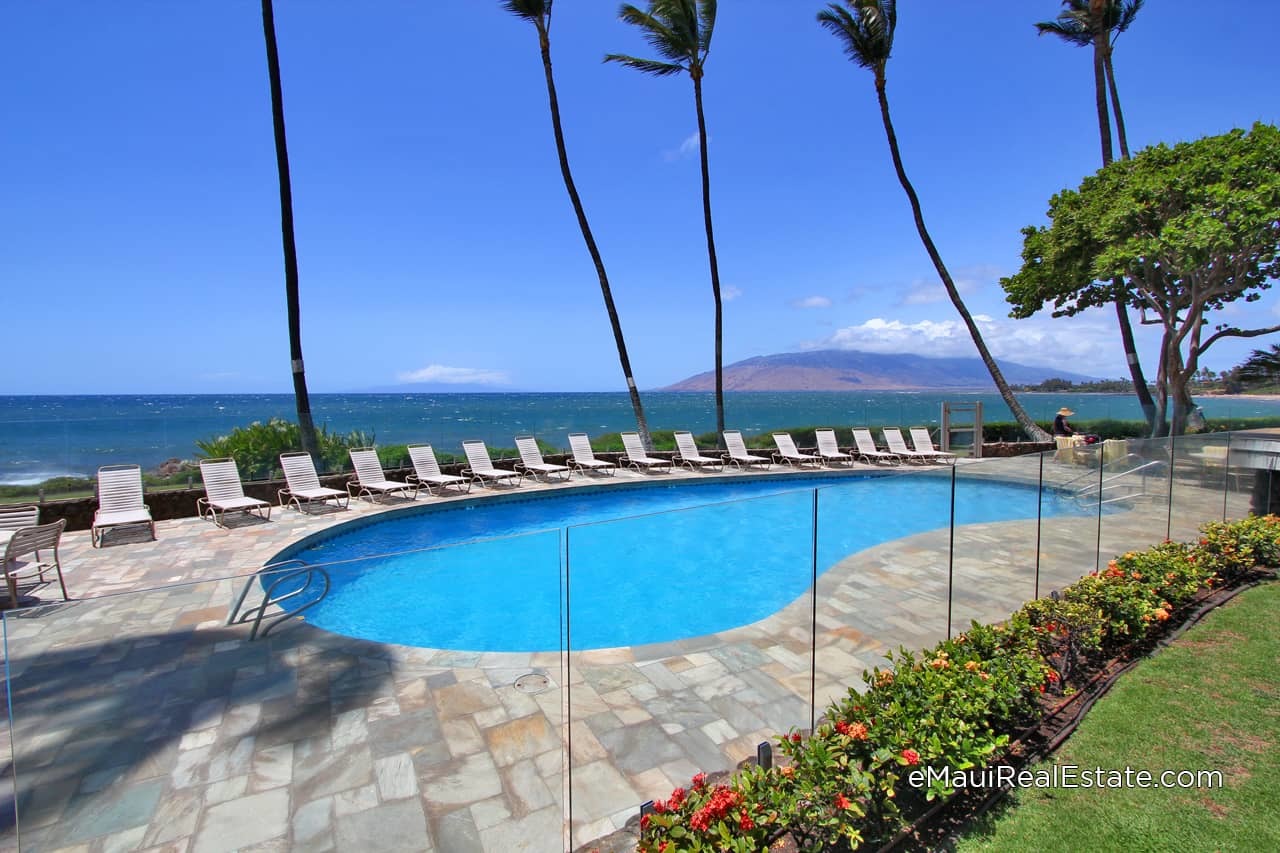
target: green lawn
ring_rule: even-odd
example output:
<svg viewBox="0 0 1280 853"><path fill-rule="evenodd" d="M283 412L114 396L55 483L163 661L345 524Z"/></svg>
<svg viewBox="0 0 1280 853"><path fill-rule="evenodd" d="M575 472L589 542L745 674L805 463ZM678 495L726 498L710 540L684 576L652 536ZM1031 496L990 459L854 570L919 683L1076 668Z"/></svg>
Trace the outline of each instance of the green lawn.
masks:
<svg viewBox="0 0 1280 853"><path fill-rule="evenodd" d="M956 848L961 851L1249 851L1280 850L1280 671L1280 631L1276 630L1280 603L1280 583L1272 582L1242 594L1182 636L1174 645L1132 670L1098 703L1054 759L1057 764L1109 770L1221 770L1224 784L1221 789L1022 789L971 830Z"/></svg>

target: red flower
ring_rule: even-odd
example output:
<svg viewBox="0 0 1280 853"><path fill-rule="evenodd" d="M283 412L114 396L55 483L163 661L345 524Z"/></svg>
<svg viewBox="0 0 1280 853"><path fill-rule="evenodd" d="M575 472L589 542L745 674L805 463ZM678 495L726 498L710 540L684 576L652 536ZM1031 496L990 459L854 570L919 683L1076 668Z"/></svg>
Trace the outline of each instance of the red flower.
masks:
<svg viewBox="0 0 1280 853"><path fill-rule="evenodd" d="M849 800L842 793L838 793L835 797L834 802L836 808L843 810L849 809L851 804Z"/></svg>
<svg viewBox="0 0 1280 853"><path fill-rule="evenodd" d="M680 807L684 800L686 793L685 789L681 787L678 787L673 790L668 803L668 807L673 810L677 809Z"/></svg>
<svg viewBox="0 0 1280 853"><path fill-rule="evenodd" d="M706 779L706 773L699 773L692 777L692 785L695 790L699 790L704 787Z"/></svg>
<svg viewBox="0 0 1280 853"><path fill-rule="evenodd" d="M919 754L910 748L902 750L901 756L908 765L915 765L919 763Z"/></svg>
<svg viewBox="0 0 1280 853"><path fill-rule="evenodd" d="M641 815L640 822L640 828L643 832L648 828L650 821L650 817L648 813Z"/></svg>
<svg viewBox="0 0 1280 853"><path fill-rule="evenodd" d="M754 822L746 810L741 810L739 818L739 828L743 831L749 831L755 827Z"/></svg>
<svg viewBox="0 0 1280 853"><path fill-rule="evenodd" d="M794 733L790 736L790 740L794 743L800 743L802 739L801 735L798 733Z"/></svg>
<svg viewBox="0 0 1280 853"><path fill-rule="evenodd" d="M655 813L661 814L666 811L666 807L665 803L661 800L655 800L653 804L653 809Z"/></svg>
<svg viewBox="0 0 1280 853"><path fill-rule="evenodd" d="M849 735L850 729L849 724L843 720L837 720L835 724L835 730L842 735Z"/></svg>

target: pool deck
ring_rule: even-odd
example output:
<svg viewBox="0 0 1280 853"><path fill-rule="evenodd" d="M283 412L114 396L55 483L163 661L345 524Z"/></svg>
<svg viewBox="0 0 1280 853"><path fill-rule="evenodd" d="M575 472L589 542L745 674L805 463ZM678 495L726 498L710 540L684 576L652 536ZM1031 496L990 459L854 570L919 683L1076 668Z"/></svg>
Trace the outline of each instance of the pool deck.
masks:
<svg viewBox="0 0 1280 853"><path fill-rule="evenodd" d="M1100 527L1103 558L1161 540L1171 522L1173 538L1190 538L1202 517L1247 513L1247 496L1189 487L1179 490L1177 513L1158 501L1116 515L1047 519L1037 545L1034 520L958 527L950 561L946 528L908 537L849 556L819 578L814 609L812 593L758 623L718 634L652 646L559 654L466 653L394 646L337 636L295 620L263 640L249 641L247 627L223 625L238 584L289 543L329 527L409 503L352 501L349 510L307 514L276 508L270 522L239 520L228 530L196 518L157 523L157 541L116 532L103 549L91 549L87 531L65 534L61 557L75 602L19 611L5 616L23 851L102 851L559 851L620 829L646 799L665 797L697 772L730 769L780 733L810 726L811 694L820 710L898 645L920 648L946 636L949 588L953 631L976 619L1000 619L1033 594L1038 566L1041 595L1094 568ZM517 490L528 494L591 484L708 478L706 474L647 475L621 471L616 478L575 476L570 486L529 483ZM1009 461L962 469L977 476L1020 477L1030 466ZM0 819L0 850L18 849L11 808ZM546 676L546 689L526 693L514 684L529 672ZM1051 463L1062 481L1081 469ZM4 777L6 802L13 797L13 773ZM475 488L473 496L514 490Z"/></svg>

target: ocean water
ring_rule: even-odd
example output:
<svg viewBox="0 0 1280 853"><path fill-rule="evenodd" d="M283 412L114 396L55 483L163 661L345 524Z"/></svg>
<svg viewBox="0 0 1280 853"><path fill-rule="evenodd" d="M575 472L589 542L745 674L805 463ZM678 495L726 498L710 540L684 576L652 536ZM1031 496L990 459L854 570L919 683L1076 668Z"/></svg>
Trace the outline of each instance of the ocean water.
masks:
<svg viewBox="0 0 1280 853"><path fill-rule="evenodd" d="M148 469L172 458L196 459L196 442L225 434L235 427L275 416L294 419L294 400L290 394L245 395L150 395L0 396L0 484L31 483L63 475L86 476L104 464L137 463ZM311 403L315 421L337 432L364 430L379 444L429 442L444 451L459 452L461 440L478 438L495 447L511 447L516 434L533 434L554 445L567 446L567 433L581 430L592 435L635 428L627 393L601 393L381 394L312 394ZM736 392L726 394L726 425L750 433L779 428L826 424L833 427L936 424L941 420L941 402L982 402L987 423L1012 419L997 393L809 392ZM650 428L709 432L715 428L714 397L711 393L649 392L642 395ZM1024 394L1019 397L1033 417L1049 421L1060 405L1071 405L1078 420L1101 418L1138 419L1141 413L1133 396L1113 394ZM1238 398L1205 398L1199 401L1210 417L1280 415L1280 402Z"/></svg>

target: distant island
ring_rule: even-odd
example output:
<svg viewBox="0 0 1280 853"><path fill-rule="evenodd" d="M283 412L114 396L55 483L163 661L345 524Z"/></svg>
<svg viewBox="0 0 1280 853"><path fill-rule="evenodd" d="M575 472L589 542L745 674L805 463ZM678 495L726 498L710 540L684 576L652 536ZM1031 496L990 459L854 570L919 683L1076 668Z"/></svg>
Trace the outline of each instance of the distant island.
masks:
<svg viewBox="0 0 1280 853"><path fill-rule="evenodd" d="M726 391L922 391L945 390L989 391L995 388L987 368L979 358L932 358L910 354L885 354L848 350L819 350L752 357L724 367L724 387ZM1001 360L1000 368L1010 385L1032 386L1055 380L1077 385L1098 382L1098 378L1063 371L1057 368L1029 366ZM660 389L664 391L714 391L714 372L707 371Z"/></svg>

